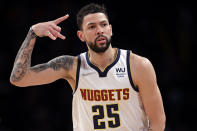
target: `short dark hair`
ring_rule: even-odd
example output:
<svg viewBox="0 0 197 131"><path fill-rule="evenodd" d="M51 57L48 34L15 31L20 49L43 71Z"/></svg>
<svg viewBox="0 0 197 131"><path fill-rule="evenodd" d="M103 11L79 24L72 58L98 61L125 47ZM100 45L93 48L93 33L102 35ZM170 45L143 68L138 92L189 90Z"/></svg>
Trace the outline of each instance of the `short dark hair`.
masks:
<svg viewBox="0 0 197 131"><path fill-rule="evenodd" d="M106 16L108 20L108 16L107 11L104 5L99 5L94 3L90 3L92 4L89 4L81 8L77 14L77 24L79 29L82 30L82 27L83 19L86 15L96 13L102 13L106 15Z"/></svg>

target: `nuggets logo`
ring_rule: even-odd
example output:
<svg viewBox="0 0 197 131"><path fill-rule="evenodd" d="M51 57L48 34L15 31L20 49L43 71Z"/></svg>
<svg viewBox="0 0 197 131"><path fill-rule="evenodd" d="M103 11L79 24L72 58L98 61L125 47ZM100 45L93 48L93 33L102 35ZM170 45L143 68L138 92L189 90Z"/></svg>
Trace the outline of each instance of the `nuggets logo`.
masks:
<svg viewBox="0 0 197 131"><path fill-rule="evenodd" d="M126 89L115 89L105 90L107 89L99 90L84 89L80 89L81 95L83 100L90 101L109 101L124 100L128 100L129 98L129 88L124 88Z"/></svg>

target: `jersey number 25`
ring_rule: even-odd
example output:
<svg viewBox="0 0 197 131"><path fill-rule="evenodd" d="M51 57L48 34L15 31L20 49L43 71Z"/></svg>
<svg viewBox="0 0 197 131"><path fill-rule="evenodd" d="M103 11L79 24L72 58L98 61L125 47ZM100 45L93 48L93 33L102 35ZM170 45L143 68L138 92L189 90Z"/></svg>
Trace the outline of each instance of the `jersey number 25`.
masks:
<svg viewBox="0 0 197 131"><path fill-rule="evenodd" d="M105 121L103 121L101 120L105 118L104 111L104 106L102 105L94 105L96 106L92 106L92 112L94 113L98 113L95 115L93 115L93 119L94 129L106 129L106 125ZM110 105L106 105L107 115L108 118L114 118L114 122L113 120L109 120L108 123L109 128L115 128L120 126L120 118L118 113L116 112L119 111L118 106L118 104L112 104Z"/></svg>

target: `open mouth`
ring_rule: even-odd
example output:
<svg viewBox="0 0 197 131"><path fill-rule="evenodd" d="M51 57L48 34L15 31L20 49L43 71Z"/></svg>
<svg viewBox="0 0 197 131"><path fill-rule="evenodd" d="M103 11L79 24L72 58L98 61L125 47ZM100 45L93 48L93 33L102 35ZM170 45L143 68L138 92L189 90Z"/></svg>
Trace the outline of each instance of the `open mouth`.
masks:
<svg viewBox="0 0 197 131"><path fill-rule="evenodd" d="M96 42L99 43L97 44L106 43L106 38L102 36L100 36L100 37L96 39Z"/></svg>

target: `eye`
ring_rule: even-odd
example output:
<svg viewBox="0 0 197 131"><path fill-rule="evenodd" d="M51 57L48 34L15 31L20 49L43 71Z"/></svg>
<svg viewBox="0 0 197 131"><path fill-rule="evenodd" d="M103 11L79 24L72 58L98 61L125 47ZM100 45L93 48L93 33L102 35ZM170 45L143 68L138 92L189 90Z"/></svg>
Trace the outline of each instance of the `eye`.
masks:
<svg viewBox="0 0 197 131"><path fill-rule="evenodd" d="M89 29L94 29L95 27L96 26L92 25L87 28Z"/></svg>
<svg viewBox="0 0 197 131"><path fill-rule="evenodd" d="M102 25L103 27L107 26L107 23L103 23Z"/></svg>

